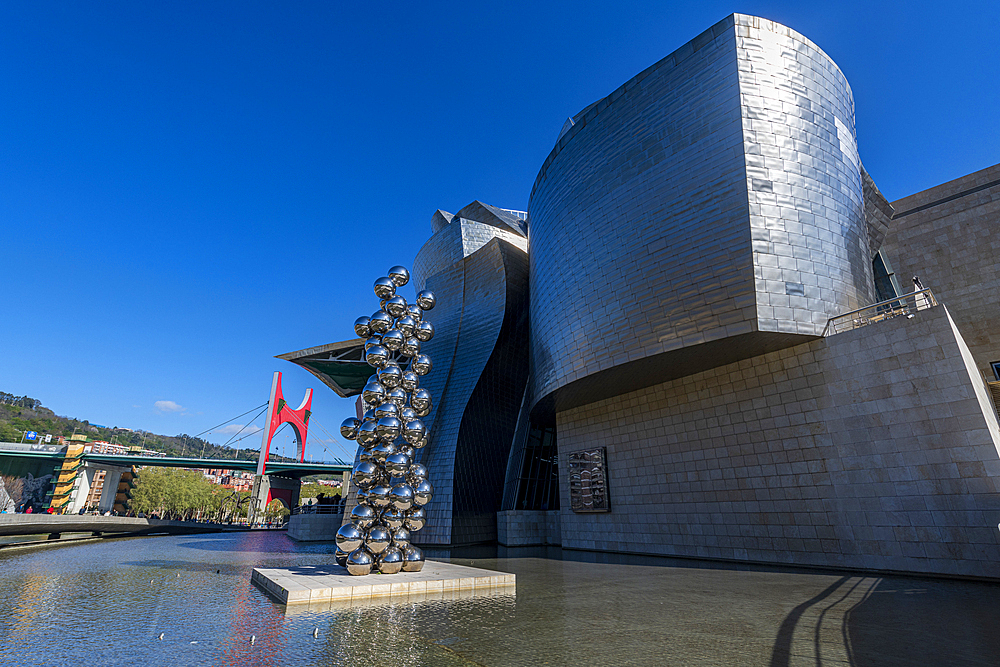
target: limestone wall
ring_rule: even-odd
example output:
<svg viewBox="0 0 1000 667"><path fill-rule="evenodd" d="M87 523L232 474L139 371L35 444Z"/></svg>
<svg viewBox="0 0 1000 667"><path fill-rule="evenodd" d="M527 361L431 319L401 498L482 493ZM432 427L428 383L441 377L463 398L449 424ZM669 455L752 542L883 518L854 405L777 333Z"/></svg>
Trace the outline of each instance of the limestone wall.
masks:
<svg viewBox="0 0 1000 667"><path fill-rule="evenodd" d="M897 318L558 413L562 547L715 558L1000 577L1000 431L981 386L981 379L943 306L916 313L912 319ZM568 509L567 452L600 445L607 446L612 511L607 514L575 514Z"/></svg>
<svg viewBox="0 0 1000 667"><path fill-rule="evenodd" d="M342 523L343 513L335 514L296 514L289 517L288 530L288 536L297 541L331 541L336 538L336 534Z"/></svg>
<svg viewBox="0 0 1000 667"><path fill-rule="evenodd" d="M560 512L554 511L530 510L532 511L502 511L497 513L498 543L504 546L544 546L560 544Z"/></svg>
<svg viewBox="0 0 1000 667"><path fill-rule="evenodd" d="M948 306L976 360L978 368L992 380L993 372L990 363L1000 361L1000 163L894 202L895 214L881 251L890 260L905 291L912 289L912 275L918 275L923 285Z"/></svg>

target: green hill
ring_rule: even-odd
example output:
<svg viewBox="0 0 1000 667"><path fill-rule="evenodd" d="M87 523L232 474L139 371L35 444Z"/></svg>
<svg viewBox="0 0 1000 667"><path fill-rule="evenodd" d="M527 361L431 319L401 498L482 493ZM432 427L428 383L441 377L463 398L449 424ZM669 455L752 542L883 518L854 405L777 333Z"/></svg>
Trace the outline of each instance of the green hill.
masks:
<svg viewBox="0 0 1000 667"><path fill-rule="evenodd" d="M47 434L51 434L54 440L59 436L84 435L92 441L106 441L127 446L136 446L165 453L169 456L189 456L226 459L256 459L259 454L258 441L251 437L245 442L253 442L254 446L242 448L225 447L213 444L201 438L184 434L168 436L90 424L87 420L59 416L36 399L0 392L0 442L21 442L23 432L36 431L41 439ZM285 457L276 456L272 451L272 460L292 460Z"/></svg>

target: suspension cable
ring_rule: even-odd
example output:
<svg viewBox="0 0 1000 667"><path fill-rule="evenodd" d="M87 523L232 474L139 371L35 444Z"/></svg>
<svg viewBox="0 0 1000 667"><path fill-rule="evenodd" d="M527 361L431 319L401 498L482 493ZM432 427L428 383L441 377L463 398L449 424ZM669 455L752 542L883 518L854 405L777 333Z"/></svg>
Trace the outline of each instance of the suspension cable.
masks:
<svg viewBox="0 0 1000 667"><path fill-rule="evenodd" d="M244 413L226 421L222 423L212 427L196 435L190 437L196 438L209 432L215 429L225 425L248 414L253 411L265 406L269 404L265 403L250 410Z"/></svg>
<svg viewBox="0 0 1000 667"><path fill-rule="evenodd" d="M328 437L330 442L336 442L349 456L349 451L335 439L335 438L317 419L315 421L317 425ZM320 445L328 454L333 455L324 445ZM334 458L341 463L345 462L338 456Z"/></svg>
<svg viewBox="0 0 1000 667"><path fill-rule="evenodd" d="M225 443L220 447L226 447L235 437L241 433L248 427L267 410L267 405L269 404L264 404L264 408L252 419L238 431ZM248 434L248 436L254 434Z"/></svg>

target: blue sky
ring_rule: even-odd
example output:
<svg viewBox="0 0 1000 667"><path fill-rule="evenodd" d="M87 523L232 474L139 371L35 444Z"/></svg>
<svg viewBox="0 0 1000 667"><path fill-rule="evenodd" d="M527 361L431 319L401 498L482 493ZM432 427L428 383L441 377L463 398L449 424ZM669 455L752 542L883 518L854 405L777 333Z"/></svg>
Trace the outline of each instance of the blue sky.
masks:
<svg viewBox="0 0 1000 667"><path fill-rule="evenodd" d="M861 158L890 201L1000 162L1000 44L995 3L867 2L404 3L268 2L6 2L0 4L0 250L5 260L4 325L0 332L0 390L37 397L60 414L168 434L197 433L266 401L273 370L282 370L289 403L298 404L306 387L315 387L314 418L331 432L353 409L305 372L272 355L352 337L352 320L376 308L370 284L392 264L408 264L430 233L429 218L437 207L454 212L476 198L506 208L525 209L533 180L565 120L733 11L765 16L798 30L824 49L844 71L854 91Z"/></svg>

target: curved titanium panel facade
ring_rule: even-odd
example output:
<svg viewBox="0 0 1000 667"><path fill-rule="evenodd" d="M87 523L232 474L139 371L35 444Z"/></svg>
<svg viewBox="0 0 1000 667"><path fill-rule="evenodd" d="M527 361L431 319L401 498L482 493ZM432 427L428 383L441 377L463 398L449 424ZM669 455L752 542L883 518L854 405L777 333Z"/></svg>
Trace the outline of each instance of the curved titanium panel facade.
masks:
<svg viewBox="0 0 1000 667"><path fill-rule="evenodd" d="M499 508L507 458L528 373L527 344L527 266L526 239L508 228L460 217L476 210L471 204L445 223L445 216L435 217L437 230L419 251L412 268L415 289L430 289L437 295L437 306L427 317L435 326L435 337L421 348L434 360L434 368L421 382L440 401L424 421L429 430L429 445L417 452L417 460L427 465L435 490L434 501L427 506L428 526L414 535L415 543L445 545L496 540L496 512Z"/></svg>
<svg viewBox="0 0 1000 667"><path fill-rule="evenodd" d="M807 340L821 334L828 318L871 301L871 268L854 129L853 98L844 76L823 52L792 30L752 17L734 15L725 19L579 115L557 143L537 177L529 205L533 401L561 410Z"/></svg>

